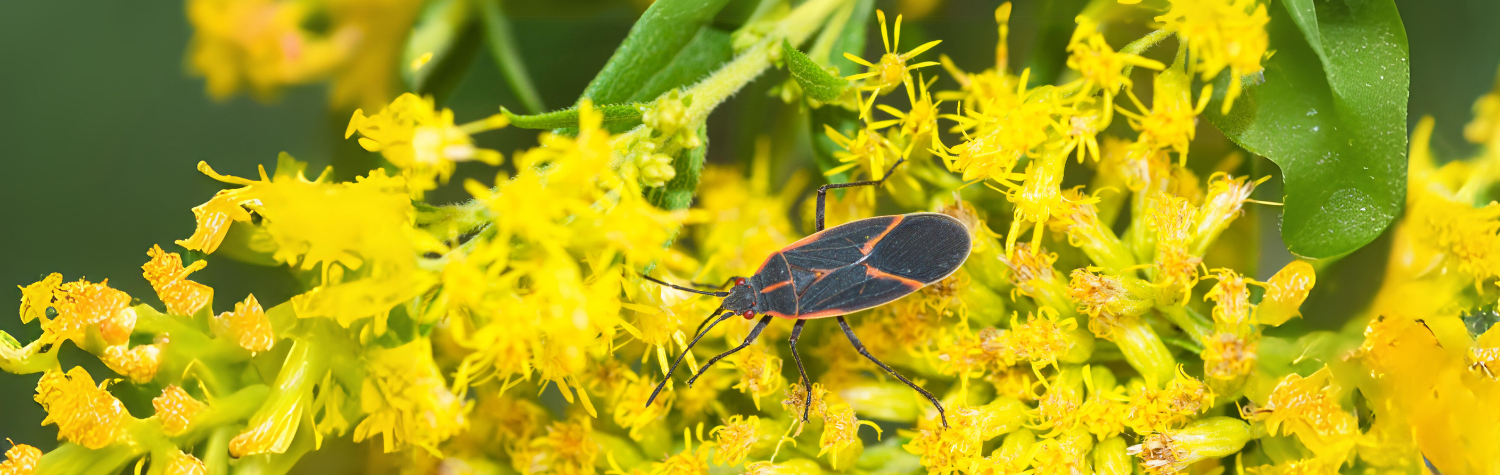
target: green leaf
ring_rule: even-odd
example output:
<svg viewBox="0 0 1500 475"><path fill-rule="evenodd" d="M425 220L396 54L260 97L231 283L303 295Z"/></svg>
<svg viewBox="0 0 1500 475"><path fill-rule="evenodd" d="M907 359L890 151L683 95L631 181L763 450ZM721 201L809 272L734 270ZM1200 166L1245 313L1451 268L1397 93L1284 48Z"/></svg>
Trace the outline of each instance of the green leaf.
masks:
<svg viewBox="0 0 1500 475"><path fill-rule="evenodd" d="M670 61L665 68L655 74L628 99L633 102L649 102L670 90L695 83L710 74L733 57L730 33L715 28L705 27Z"/></svg>
<svg viewBox="0 0 1500 475"><path fill-rule="evenodd" d="M1264 62L1264 84L1248 87L1228 115L1219 115L1223 97L1215 97L1207 114L1210 120L1235 143L1278 164L1283 172L1286 194L1281 226L1282 236L1290 251L1303 257L1324 258L1347 254L1374 240L1400 213L1405 197L1406 151L1406 121L1409 80L1407 39L1393 0L1287 0L1280 3L1285 9L1272 6L1269 32L1273 56Z"/></svg>
<svg viewBox="0 0 1500 475"><path fill-rule="evenodd" d="M831 102L839 98L852 87L851 82L831 73L820 66L805 54L798 50L787 41L783 40L783 54L790 74L802 89L806 97L823 102Z"/></svg>
<svg viewBox="0 0 1500 475"><path fill-rule="evenodd" d="M516 48L516 42L508 19L502 7L502 0L473 0L479 2L485 38L488 48L508 86L527 111L534 114L542 112L546 109L525 67L524 62Z"/></svg>
<svg viewBox="0 0 1500 475"><path fill-rule="evenodd" d="M527 129L545 129L574 128L578 127L578 111L576 107L539 114L527 115L519 115L502 107L501 111L511 122L511 126ZM636 103L625 103L627 104L596 105L595 108L603 113L603 125L607 126L622 123L639 122L645 105Z"/></svg>
<svg viewBox="0 0 1500 475"><path fill-rule="evenodd" d="M688 45L729 0L658 0L649 7L634 25L615 53L583 92L582 98L590 98L597 103L617 103L627 101L655 75L666 68L684 47Z"/></svg>
<svg viewBox="0 0 1500 475"><path fill-rule="evenodd" d="M432 95L441 103L462 79L482 43L483 35L477 18L473 15L470 0L439 0L426 5L407 40L399 65L403 79L410 91L423 96ZM412 68L417 61L428 53L432 54L430 61L420 67Z"/></svg>
<svg viewBox="0 0 1500 475"><path fill-rule="evenodd" d="M644 192L649 202L660 208L668 210L687 209L691 204L699 183L708 145L706 125L699 128L698 134L701 145L696 148L680 151L672 162L677 175L664 186L649 188Z"/></svg>

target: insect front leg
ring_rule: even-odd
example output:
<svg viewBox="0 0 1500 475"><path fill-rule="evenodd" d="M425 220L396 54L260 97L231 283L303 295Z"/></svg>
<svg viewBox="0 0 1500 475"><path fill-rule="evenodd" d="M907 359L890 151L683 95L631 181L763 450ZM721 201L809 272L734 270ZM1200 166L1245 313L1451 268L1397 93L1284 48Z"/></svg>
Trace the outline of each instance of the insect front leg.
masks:
<svg viewBox="0 0 1500 475"><path fill-rule="evenodd" d="M848 188L862 186L878 186L891 176L897 166L903 163L905 159L903 158L897 161L886 173L880 180L876 180L855 182L834 184L827 184L820 186L817 192L815 219L816 232L824 230L825 226L825 212L826 192L830 189Z"/></svg>
<svg viewBox="0 0 1500 475"><path fill-rule="evenodd" d="M803 422L809 421L810 406L812 402L812 391L811 384L797 350L797 346L800 335L806 320L799 320L794 324L789 341L792 355L799 372L807 394L804 409L804 413Z"/></svg>
<svg viewBox="0 0 1500 475"><path fill-rule="evenodd" d="M871 361L891 375L918 392L931 401L935 406L939 413L944 427L948 427L945 412L939 400L929 392L913 383L909 380L888 366L871 355L853 332L843 316L839 316L837 319L844 332L857 351Z"/></svg>
<svg viewBox="0 0 1500 475"><path fill-rule="evenodd" d="M698 372L687 381L689 387L714 364L722 359L743 349L752 343L756 339L766 326L774 317L767 315L760 320L752 329L742 344L713 357L701 367Z"/></svg>

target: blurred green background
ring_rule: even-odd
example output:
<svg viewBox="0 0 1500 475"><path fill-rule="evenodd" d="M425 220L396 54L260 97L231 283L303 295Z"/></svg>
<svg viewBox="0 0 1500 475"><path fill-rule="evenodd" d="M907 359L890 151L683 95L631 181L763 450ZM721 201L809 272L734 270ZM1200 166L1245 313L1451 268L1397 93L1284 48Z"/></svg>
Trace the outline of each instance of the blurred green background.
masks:
<svg viewBox="0 0 1500 475"><path fill-rule="evenodd" d="M252 177L258 164L272 165L283 150L317 168L333 163L359 163L369 157L342 136L349 113L328 111L324 84L289 89L274 103L262 104L243 96L219 104L205 96L202 80L189 76L183 58L191 31L181 2L0 1L0 149L5 156L0 186L0 301L19 302L18 288L56 271L68 278L110 279L110 284L152 303L156 299L139 271L153 243L177 251L172 241L192 234L194 223L190 208L207 200L221 185L197 172L194 164L205 159L222 173ZM1397 0L1411 43L1410 125L1423 115L1435 115L1439 128L1432 144L1439 157L1465 155L1472 149L1460 136L1475 98L1492 88L1500 61L1500 2L1489 0ZM626 33L642 7L637 1L508 2L522 54L545 103L555 108L572 102ZM902 43L910 46L934 37L946 41L935 51L950 55L963 69L980 70L991 66L996 35L992 11L998 3L947 0L917 22L908 19ZM747 157L754 135L788 125L776 119L785 105L766 97L765 90L785 77L773 71L719 110L711 121L710 161L728 162ZM295 290L282 271L217 259L193 278L215 288L220 309L252 292L268 307L289 298ZM37 375L0 374L0 436L48 450L55 445L56 429L39 425L45 415L31 399ZM493 114L500 105L519 109L487 55L480 54L449 102L461 122ZM1019 0L1012 17L1012 55L1024 64L1039 25L1062 21L1037 2ZM481 136L480 144L506 153L535 144L535 132L508 129ZM27 342L40 333L35 323L23 327L16 318L0 316L0 328ZM496 169L465 163L453 184L470 177L492 182ZM358 470L354 464L309 461L305 467L338 474ZM98 378L110 373L93 359L64 355L64 365L85 364ZM457 201L465 196L455 185L429 195L436 202ZM362 170L345 168L337 172L344 178ZM880 2L880 7L895 12L896 2ZM784 160L807 159L791 152ZM876 36L869 51L881 46Z"/></svg>

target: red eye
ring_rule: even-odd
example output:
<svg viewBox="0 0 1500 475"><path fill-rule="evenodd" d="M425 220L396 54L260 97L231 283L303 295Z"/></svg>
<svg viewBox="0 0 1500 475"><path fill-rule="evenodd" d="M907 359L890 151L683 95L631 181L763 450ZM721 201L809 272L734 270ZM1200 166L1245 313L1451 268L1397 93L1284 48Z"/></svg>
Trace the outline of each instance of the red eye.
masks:
<svg viewBox="0 0 1500 475"><path fill-rule="evenodd" d="M745 286L746 284L746 279L742 278L736 278L734 283L738 286Z"/></svg>
<svg viewBox="0 0 1500 475"><path fill-rule="evenodd" d="M746 310L740 313L746 319L752 319L756 313L752 310Z"/></svg>

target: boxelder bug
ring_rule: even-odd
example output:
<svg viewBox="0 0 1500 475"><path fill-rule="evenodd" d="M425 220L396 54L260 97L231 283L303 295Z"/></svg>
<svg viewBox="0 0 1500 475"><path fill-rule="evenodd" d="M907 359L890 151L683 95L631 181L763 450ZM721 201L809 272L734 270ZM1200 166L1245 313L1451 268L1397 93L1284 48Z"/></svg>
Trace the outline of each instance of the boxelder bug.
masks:
<svg viewBox="0 0 1500 475"><path fill-rule="evenodd" d="M852 331L843 315L889 303L949 276L964 263L972 247L970 231L957 219L940 213L917 213L861 219L824 230L824 212L827 189L880 185L905 160L899 160L881 180L822 185L817 191L816 232L769 256L753 276L732 278L730 291L707 292L674 285L644 275L649 281L684 291L724 298L720 306L699 325L689 346L678 356L665 378L648 399L648 407L663 388L687 352L714 326L736 314L750 320L757 314L764 315L741 344L712 358L686 382L689 386L713 364L751 344L774 317L796 320L790 336L791 351L807 393L803 420L807 421L812 395L811 385L795 346L804 324L811 318L835 317L855 349L882 369L929 399L936 407L946 428L946 415L938 399L871 355Z"/></svg>

